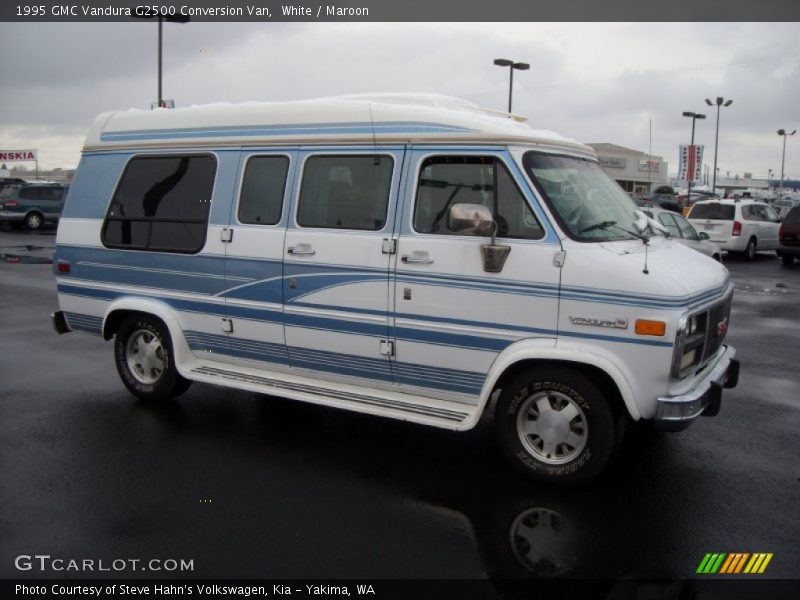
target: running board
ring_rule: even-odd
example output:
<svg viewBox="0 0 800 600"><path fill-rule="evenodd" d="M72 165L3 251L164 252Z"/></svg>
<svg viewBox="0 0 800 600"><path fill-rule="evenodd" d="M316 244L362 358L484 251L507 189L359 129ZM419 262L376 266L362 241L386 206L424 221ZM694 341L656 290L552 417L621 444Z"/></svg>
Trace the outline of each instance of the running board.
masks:
<svg viewBox="0 0 800 600"><path fill-rule="evenodd" d="M202 364L189 370L190 378L198 381L243 389L260 393L276 395L307 402L450 429L467 429L474 423L472 418L478 407L469 405L429 398L379 390L355 391L353 386L326 382L324 387L309 383L309 379L288 375L281 378L252 373L250 369L233 369L227 364L225 368Z"/></svg>

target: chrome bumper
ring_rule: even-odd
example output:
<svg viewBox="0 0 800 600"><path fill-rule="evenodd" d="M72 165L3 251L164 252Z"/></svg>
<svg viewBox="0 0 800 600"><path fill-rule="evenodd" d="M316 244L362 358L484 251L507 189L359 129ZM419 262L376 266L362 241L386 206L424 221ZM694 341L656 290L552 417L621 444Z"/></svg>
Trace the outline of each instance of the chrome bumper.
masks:
<svg viewBox="0 0 800 600"><path fill-rule="evenodd" d="M736 350L730 346L724 346L725 350L723 354L702 380L690 391L679 396L661 397L657 399L657 408L654 423L658 429L669 431L676 431L684 429L700 416L714 416L718 413L720 408L723 388L732 388L737 385L739 374L739 361L735 359Z"/></svg>

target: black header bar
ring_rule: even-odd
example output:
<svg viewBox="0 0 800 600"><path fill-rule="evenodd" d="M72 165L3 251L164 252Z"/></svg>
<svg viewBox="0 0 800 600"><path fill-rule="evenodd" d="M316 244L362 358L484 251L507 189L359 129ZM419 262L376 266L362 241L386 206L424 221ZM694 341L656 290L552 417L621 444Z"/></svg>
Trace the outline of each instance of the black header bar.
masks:
<svg viewBox="0 0 800 600"><path fill-rule="evenodd" d="M322 0L277 1L273 0L139 0L118 2L110 0L36 0L29 2L11 0L0 3L0 22L117 22L162 17L172 19L199 21L282 22L598 22L773 22L800 21L800 2L796 0L760 0L756 2L742 2L734 0L666 0L658 3L638 0L340 0L327 2Z"/></svg>

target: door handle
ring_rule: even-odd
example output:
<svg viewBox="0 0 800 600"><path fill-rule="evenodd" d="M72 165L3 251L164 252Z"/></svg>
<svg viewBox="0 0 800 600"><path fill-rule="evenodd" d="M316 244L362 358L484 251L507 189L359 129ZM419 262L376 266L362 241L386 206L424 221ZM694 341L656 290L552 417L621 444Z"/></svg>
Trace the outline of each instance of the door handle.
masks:
<svg viewBox="0 0 800 600"><path fill-rule="evenodd" d="M294 256L311 256L315 255L315 250L308 244L302 243L295 246L288 247L287 252Z"/></svg>
<svg viewBox="0 0 800 600"><path fill-rule="evenodd" d="M408 255L403 255L401 259L403 263L412 264L429 264L433 263L433 259L431 259L426 251L415 251Z"/></svg>

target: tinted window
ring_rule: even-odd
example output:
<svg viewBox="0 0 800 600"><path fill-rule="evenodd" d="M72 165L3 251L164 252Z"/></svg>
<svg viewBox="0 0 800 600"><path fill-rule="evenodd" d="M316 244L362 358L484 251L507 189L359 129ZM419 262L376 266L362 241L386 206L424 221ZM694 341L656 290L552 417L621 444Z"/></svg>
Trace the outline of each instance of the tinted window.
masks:
<svg viewBox="0 0 800 600"><path fill-rule="evenodd" d="M313 156L305 162L296 220L300 226L324 228L365 230L381 230L386 222L394 159L388 156Z"/></svg>
<svg viewBox="0 0 800 600"><path fill-rule="evenodd" d="M280 220L289 163L288 157L278 156L256 156L250 158L247 163L241 189L238 213L239 222L244 223L274 225Z"/></svg>
<svg viewBox="0 0 800 600"><path fill-rule="evenodd" d="M44 187L40 189L40 200L47 200L54 201L60 200L62 196L63 188L59 187Z"/></svg>
<svg viewBox="0 0 800 600"><path fill-rule="evenodd" d="M103 239L105 244L114 247L182 252L198 252L204 245L216 167L216 161L213 156L183 156L137 157L128 163L109 208L104 228Z"/></svg>
<svg viewBox="0 0 800 600"><path fill-rule="evenodd" d="M19 192L19 198L29 200L38 200L40 197L40 188L34 187L28 187L22 188Z"/></svg>
<svg viewBox="0 0 800 600"><path fill-rule="evenodd" d="M426 158L420 172L414 214L414 229L421 233L432 233L444 235L454 235L447 227L447 214L453 205L462 203L481 204L490 209L498 226L498 236L510 238L528 238L537 239L543 237L543 230L503 163L492 157L447 156Z"/></svg>
<svg viewBox="0 0 800 600"><path fill-rule="evenodd" d="M788 213L783 221L784 225L796 225L800 224L800 207L796 207L791 209Z"/></svg>
<svg viewBox="0 0 800 600"><path fill-rule="evenodd" d="M696 204L691 210L689 217L693 219L705 219L730 220L734 220L735 208L733 204L709 203L707 204Z"/></svg>

